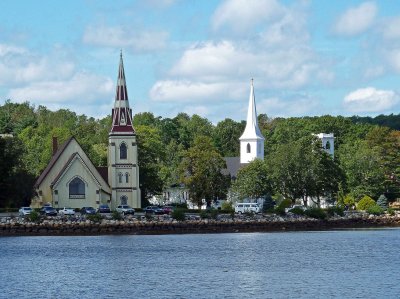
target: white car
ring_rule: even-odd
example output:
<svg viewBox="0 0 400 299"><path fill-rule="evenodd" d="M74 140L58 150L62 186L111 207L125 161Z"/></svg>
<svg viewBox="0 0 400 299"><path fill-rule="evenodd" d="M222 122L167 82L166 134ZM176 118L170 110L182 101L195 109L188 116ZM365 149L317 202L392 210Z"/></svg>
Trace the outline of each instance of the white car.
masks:
<svg viewBox="0 0 400 299"><path fill-rule="evenodd" d="M32 213L33 209L29 207L21 207L19 210L19 215L22 216L30 215Z"/></svg>
<svg viewBox="0 0 400 299"><path fill-rule="evenodd" d="M57 212L61 215L75 215L75 210L72 208L65 207Z"/></svg>

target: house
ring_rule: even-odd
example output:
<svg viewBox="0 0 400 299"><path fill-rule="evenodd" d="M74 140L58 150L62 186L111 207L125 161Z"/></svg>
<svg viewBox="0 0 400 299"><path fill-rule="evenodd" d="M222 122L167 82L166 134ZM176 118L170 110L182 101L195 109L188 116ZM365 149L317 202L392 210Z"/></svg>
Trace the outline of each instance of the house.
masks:
<svg viewBox="0 0 400 299"><path fill-rule="evenodd" d="M34 185L37 195L32 201L32 207L39 207L47 203L56 208L60 208L65 206L76 208L87 206L97 207L101 204L109 204L113 210L120 204L127 204L135 208L141 208L139 181L139 173L136 134L132 124L132 110L129 106L128 96L122 54L121 52L114 105L112 112L112 123L109 134L108 151L108 162L106 167L97 167L93 164L76 139L72 137L59 147L56 138L53 138L53 155L47 166L41 174Z"/></svg>

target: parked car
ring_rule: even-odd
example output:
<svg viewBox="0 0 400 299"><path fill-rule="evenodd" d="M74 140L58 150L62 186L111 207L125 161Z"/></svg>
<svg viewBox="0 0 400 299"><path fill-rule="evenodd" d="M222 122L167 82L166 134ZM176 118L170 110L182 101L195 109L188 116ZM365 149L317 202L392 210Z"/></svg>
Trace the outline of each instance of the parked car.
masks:
<svg viewBox="0 0 400 299"><path fill-rule="evenodd" d="M108 205L104 204L100 204L98 209L97 212L102 213L110 213L111 211Z"/></svg>
<svg viewBox="0 0 400 299"><path fill-rule="evenodd" d="M119 205L116 209L116 211L124 215L129 214L134 215L135 211L135 210L128 205Z"/></svg>
<svg viewBox="0 0 400 299"><path fill-rule="evenodd" d="M19 215L21 216L25 216L30 215L33 210L32 208L28 207L21 207L19 210Z"/></svg>
<svg viewBox="0 0 400 299"><path fill-rule="evenodd" d="M162 207L164 214L171 214L174 209L173 206L164 206Z"/></svg>
<svg viewBox="0 0 400 299"><path fill-rule="evenodd" d="M73 208L65 207L57 212L61 215L75 215L75 210Z"/></svg>
<svg viewBox="0 0 400 299"><path fill-rule="evenodd" d="M40 209L40 214L47 216L57 216L57 210L50 206L45 206Z"/></svg>
<svg viewBox="0 0 400 299"><path fill-rule="evenodd" d="M235 206L235 213L240 213L238 214L249 212L257 213L261 212L260 206L256 203L237 203Z"/></svg>
<svg viewBox="0 0 400 299"><path fill-rule="evenodd" d="M81 208L80 212L82 215L85 214L96 214L96 210L92 207L85 207Z"/></svg>
<svg viewBox="0 0 400 299"><path fill-rule="evenodd" d="M144 208L143 211L144 212L147 214L151 214L160 215L164 214L164 210L160 208L157 206L148 206Z"/></svg>

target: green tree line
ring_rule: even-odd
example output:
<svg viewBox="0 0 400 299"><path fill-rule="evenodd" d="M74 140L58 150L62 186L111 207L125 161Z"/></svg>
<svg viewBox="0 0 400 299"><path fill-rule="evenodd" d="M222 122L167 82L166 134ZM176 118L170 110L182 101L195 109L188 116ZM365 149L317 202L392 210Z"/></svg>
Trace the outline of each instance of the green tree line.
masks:
<svg viewBox="0 0 400 299"><path fill-rule="evenodd" d="M182 112L172 118L164 118L145 111L134 116L133 124L137 134L141 185L143 200L155 194L160 194L165 187L184 183L188 187L193 200L198 201L225 197L229 190L241 197L253 197L269 194L279 194L292 200L300 200L310 196L318 200L327 194L337 201L339 194L350 195L357 200L366 195L377 199L381 193L394 194L399 191L400 167L400 132L396 128L400 115L389 115L383 126L352 117L330 116L291 118L270 118L264 114L259 115L259 126L265 138L265 162L256 161L241 169L233 186L229 177L221 173L220 169L225 167L224 157L239 156L239 138L245 127L245 121L238 122L227 118L213 125L208 119L196 115L190 116ZM0 108L0 133L14 136L0 138L1 159L0 164L0 207L15 207L28 203L34 194L33 183L52 157L52 137L57 136L60 145L71 136L75 137L96 166L107 166L107 155L108 135L111 124L110 116L98 119L81 115L66 109L51 111L43 106L36 107L27 102L18 104L7 100ZM335 158L333 159L322 150L313 133L335 133ZM380 122L385 116L380 116Z"/></svg>

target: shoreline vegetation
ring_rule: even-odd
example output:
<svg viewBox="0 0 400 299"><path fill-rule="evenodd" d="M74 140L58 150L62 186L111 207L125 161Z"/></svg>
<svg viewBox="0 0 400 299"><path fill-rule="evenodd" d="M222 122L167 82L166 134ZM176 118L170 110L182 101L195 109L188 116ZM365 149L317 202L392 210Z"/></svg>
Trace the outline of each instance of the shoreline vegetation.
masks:
<svg viewBox="0 0 400 299"><path fill-rule="evenodd" d="M200 219L200 217L193 217L183 221L174 220L170 216L136 217L128 216L119 220L108 217L94 221L83 218L64 217L42 218L38 221L32 222L20 217L3 217L0 221L0 236L88 236L121 234L142 235L183 234L224 233L261 232L304 231L317 231L341 229L375 228L382 227L400 227L400 214L390 215L386 214L377 216L366 213L350 213L343 216L334 216L324 220L295 215L280 216L275 214L257 215L237 215L233 216L222 214L216 219Z"/></svg>

